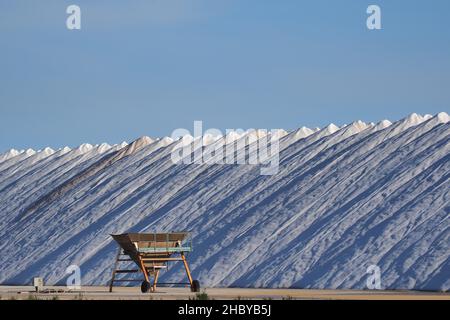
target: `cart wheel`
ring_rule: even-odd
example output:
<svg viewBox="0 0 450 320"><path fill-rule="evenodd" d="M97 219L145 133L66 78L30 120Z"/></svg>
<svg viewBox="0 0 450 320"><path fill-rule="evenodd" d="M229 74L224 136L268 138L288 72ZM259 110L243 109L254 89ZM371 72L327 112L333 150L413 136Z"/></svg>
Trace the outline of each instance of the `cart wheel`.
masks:
<svg viewBox="0 0 450 320"><path fill-rule="evenodd" d="M151 286L151 284L147 281L144 280L141 285L141 291L142 293L146 293L150 290Z"/></svg>
<svg viewBox="0 0 450 320"><path fill-rule="evenodd" d="M200 292L200 282L197 280L193 280L191 287L191 291L194 292Z"/></svg>

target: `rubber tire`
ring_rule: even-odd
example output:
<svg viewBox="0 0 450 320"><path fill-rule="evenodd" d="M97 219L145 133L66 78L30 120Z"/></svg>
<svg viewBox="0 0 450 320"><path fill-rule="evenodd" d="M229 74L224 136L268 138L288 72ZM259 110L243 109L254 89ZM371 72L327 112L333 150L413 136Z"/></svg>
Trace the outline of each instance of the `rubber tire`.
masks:
<svg viewBox="0 0 450 320"><path fill-rule="evenodd" d="M200 292L200 282L197 280L193 280L193 282L191 286L191 291L194 292Z"/></svg>
<svg viewBox="0 0 450 320"><path fill-rule="evenodd" d="M146 293L150 291L151 286L150 282L144 280L141 284L141 291L142 293Z"/></svg>

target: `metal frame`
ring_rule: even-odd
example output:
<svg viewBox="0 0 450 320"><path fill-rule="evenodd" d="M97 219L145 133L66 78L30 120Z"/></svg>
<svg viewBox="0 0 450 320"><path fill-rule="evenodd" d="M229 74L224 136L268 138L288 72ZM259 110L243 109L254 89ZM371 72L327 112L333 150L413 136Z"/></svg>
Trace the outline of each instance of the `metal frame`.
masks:
<svg viewBox="0 0 450 320"><path fill-rule="evenodd" d="M133 273L142 272L144 279L141 288L142 292L146 292L148 286L151 292L156 291L160 270L168 267L168 262L175 261L182 261L189 281L188 283L178 283L180 285L189 285L192 291L199 291L199 281L193 280L188 263L185 255L192 250L192 243L190 240L190 234L186 232L179 232L177 233L129 233L117 235L111 235L120 246L115 261L111 280L109 286L109 291L111 292L115 282L131 282L142 281L134 279L116 279L116 275L120 273ZM129 262L133 261L139 269L119 269L119 262ZM176 285L177 283L160 283L160 285ZM154 282L149 283L152 277ZM127 256L127 258L122 257Z"/></svg>

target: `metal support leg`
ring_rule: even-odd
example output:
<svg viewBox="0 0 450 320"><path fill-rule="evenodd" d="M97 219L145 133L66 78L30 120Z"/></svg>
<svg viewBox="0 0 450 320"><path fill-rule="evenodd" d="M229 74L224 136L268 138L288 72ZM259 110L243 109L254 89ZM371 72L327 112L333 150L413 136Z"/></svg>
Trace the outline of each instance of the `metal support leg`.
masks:
<svg viewBox="0 0 450 320"><path fill-rule="evenodd" d="M156 271L155 269L155 273L153 285L153 292L157 291L156 290L156 287L157 283L160 270L161 269L157 269Z"/></svg>
<svg viewBox="0 0 450 320"><path fill-rule="evenodd" d="M112 276L109 287L109 292L112 292L113 285L115 278L118 265L118 264L122 249L120 247L119 249L116 258L113 271Z"/></svg>
<svg viewBox="0 0 450 320"><path fill-rule="evenodd" d="M142 259L140 256L139 259L141 270L143 272L144 276L146 282L149 282L149 279L148 274Z"/></svg>
<svg viewBox="0 0 450 320"><path fill-rule="evenodd" d="M193 281L188 264L184 254L185 253L181 253L181 257L185 268L186 270L187 276L189 280L191 286L192 288Z"/></svg>

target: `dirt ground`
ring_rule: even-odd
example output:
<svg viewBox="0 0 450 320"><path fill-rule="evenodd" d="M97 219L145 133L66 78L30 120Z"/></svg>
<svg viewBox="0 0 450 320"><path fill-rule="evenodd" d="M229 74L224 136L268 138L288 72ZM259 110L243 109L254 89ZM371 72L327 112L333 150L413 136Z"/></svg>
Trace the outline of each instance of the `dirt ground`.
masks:
<svg viewBox="0 0 450 320"><path fill-rule="evenodd" d="M306 299L347 300L347 299L380 300L450 300L450 293L428 292L398 291L380 291L336 290L285 289L261 289L239 288L207 288L201 291L207 294L208 299L225 300L250 299ZM65 287L44 287L44 292L36 293L31 286L0 286L0 299L5 300L40 300L145 300L185 300L197 298L195 294L190 292L189 288L157 288L156 293L150 293L142 294L139 287L115 287L112 293L108 292L108 287L82 287L81 290L69 290Z"/></svg>

